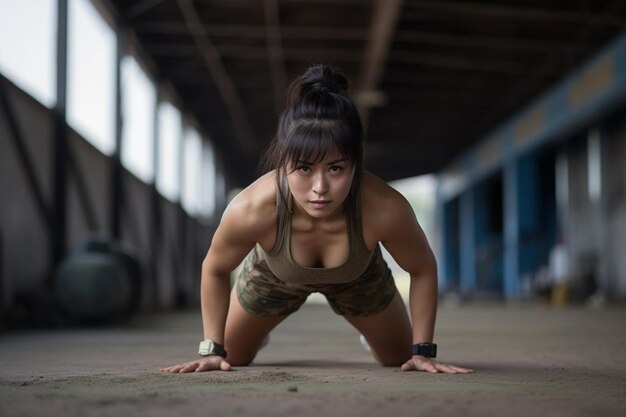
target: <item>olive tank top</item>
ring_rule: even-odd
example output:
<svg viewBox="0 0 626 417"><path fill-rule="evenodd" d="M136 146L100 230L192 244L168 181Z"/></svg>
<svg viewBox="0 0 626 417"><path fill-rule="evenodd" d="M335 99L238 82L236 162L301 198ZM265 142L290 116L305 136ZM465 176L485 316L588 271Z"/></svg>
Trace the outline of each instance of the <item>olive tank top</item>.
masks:
<svg viewBox="0 0 626 417"><path fill-rule="evenodd" d="M357 194L355 211L345 210L349 245L349 252L348 259L340 266L329 268L315 268L301 266L294 261L291 255L291 235L292 197L286 177L281 184L283 195L287 196L287 208L277 190L276 197L276 208L278 220L276 243L270 252L265 252L261 247L261 252L264 256L268 267L276 277L285 282L296 284L316 284L345 283L355 280L365 271L375 255L382 256L378 246L375 251L369 251L363 239L360 202L359 194Z"/></svg>

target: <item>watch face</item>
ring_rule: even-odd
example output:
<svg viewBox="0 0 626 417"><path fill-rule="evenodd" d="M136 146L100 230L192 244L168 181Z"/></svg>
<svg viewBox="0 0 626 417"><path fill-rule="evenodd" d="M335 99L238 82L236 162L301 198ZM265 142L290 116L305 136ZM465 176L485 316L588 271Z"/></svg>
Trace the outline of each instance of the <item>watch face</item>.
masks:
<svg viewBox="0 0 626 417"><path fill-rule="evenodd" d="M209 340L205 340L200 343L199 354L203 356L206 356L214 352L215 348L214 342Z"/></svg>
<svg viewBox="0 0 626 417"><path fill-rule="evenodd" d="M208 339L207 340L201 341L199 347L198 353L202 356L206 356L215 355L221 356L225 358L227 354L223 346Z"/></svg>

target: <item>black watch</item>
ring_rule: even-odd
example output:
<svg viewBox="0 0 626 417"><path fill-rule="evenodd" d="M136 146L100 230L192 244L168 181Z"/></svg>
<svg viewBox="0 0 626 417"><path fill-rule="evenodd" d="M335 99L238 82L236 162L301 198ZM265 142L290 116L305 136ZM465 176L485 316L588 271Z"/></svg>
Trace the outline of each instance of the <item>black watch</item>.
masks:
<svg viewBox="0 0 626 417"><path fill-rule="evenodd" d="M224 358L227 356L227 352L225 351L224 346L213 341L209 339L200 342L198 354L201 356L207 356L216 355L220 356Z"/></svg>
<svg viewBox="0 0 626 417"><path fill-rule="evenodd" d="M435 358L437 355L437 345L433 343L420 343L412 345L412 355L418 355L429 358Z"/></svg>

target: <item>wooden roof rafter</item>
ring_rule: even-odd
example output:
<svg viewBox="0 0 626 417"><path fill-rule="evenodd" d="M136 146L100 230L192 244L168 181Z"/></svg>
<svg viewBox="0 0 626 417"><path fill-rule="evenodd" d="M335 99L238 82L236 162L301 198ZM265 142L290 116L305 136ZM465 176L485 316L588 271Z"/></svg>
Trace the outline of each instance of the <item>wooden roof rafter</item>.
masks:
<svg viewBox="0 0 626 417"><path fill-rule="evenodd" d="M589 11L565 10L547 7L531 7L497 3L474 2L443 0L407 0L407 9L403 16L409 20L413 17L419 18L420 9L461 15L465 18L472 16L482 18L504 18L514 20L527 20L547 22L576 23L584 23L588 25L607 25L623 27L626 21L623 17L609 13L603 12L594 13Z"/></svg>
<svg viewBox="0 0 626 417"><path fill-rule="evenodd" d="M366 133L369 122L369 116L371 107L383 104L386 98L378 89L387 61L389 52L404 0L375 0L368 40L361 67L356 93L354 98Z"/></svg>
<svg viewBox="0 0 626 417"><path fill-rule="evenodd" d="M242 102L235 85L222 63L220 54L213 44L204 29L203 25L192 1L193 0L177 0L179 7L184 19L185 23L193 37L194 43L202 57L206 65L229 112L232 127L240 143L241 148L252 154L257 148L257 143Z"/></svg>
<svg viewBox="0 0 626 417"><path fill-rule="evenodd" d="M287 85L287 77L285 69L285 63L283 51L279 11L278 0L263 0L266 26L267 46L267 54L270 67L276 112L276 114L279 114L283 105L285 92Z"/></svg>

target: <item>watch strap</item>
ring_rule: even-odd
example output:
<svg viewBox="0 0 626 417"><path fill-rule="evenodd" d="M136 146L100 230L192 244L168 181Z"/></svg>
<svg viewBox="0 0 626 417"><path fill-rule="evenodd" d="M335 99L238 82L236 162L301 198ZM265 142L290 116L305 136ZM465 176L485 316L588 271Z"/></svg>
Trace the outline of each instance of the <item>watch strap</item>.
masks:
<svg viewBox="0 0 626 417"><path fill-rule="evenodd" d="M209 339L207 339L200 342L198 353L199 355L204 356L218 355L224 358L228 355L224 347L224 346Z"/></svg>
<svg viewBox="0 0 626 417"><path fill-rule="evenodd" d="M417 355L429 358L435 358L437 355L437 345L433 343L420 343L412 345L412 355Z"/></svg>

